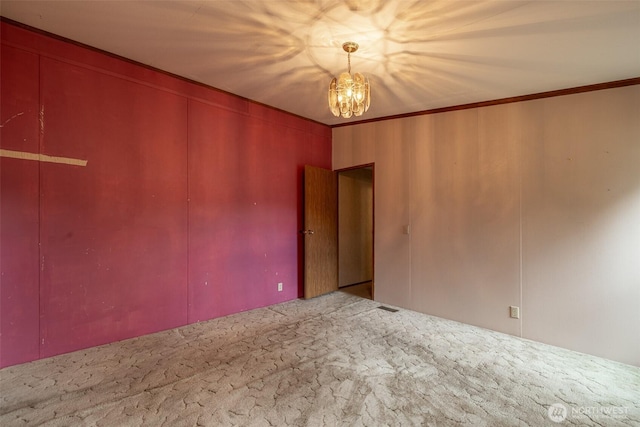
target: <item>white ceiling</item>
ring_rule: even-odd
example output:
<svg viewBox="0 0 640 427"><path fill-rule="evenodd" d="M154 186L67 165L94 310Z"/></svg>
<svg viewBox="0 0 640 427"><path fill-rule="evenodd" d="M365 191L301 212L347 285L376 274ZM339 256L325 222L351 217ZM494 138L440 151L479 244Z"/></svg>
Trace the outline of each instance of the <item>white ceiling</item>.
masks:
<svg viewBox="0 0 640 427"><path fill-rule="evenodd" d="M329 125L598 83L640 77L640 1L556 1L364 0L248 1L226 0L162 1L23 1L2 0L0 7L2 16L17 21ZM356 41L361 48L352 55L352 72L362 72L371 79L372 103L370 110L361 117L348 120L334 117L327 108L326 93L330 79L347 68L347 56L340 46L346 41Z"/></svg>

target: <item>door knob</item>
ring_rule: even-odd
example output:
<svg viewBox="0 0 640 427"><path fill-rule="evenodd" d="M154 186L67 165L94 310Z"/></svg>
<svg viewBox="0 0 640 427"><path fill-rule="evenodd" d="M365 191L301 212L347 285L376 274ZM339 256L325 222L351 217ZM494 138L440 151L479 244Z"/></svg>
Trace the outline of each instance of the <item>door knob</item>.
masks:
<svg viewBox="0 0 640 427"><path fill-rule="evenodd" d="M300 233L303 234L308 235L306 234L310 235L314 234L314 231L312 230L301 230Z"/></svg>

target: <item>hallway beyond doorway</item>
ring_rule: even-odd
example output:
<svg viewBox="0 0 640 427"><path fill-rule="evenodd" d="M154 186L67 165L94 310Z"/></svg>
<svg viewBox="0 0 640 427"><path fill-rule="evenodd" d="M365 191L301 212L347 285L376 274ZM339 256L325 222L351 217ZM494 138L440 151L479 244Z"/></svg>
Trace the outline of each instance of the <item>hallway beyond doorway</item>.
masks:
<svg viewBox="0 0 640 427"><path fill-rule="evenodd" d="M352 295L372 300L373 299L372 294L372 281L371 281L360 283L339 288L339 291Z"/></svg>

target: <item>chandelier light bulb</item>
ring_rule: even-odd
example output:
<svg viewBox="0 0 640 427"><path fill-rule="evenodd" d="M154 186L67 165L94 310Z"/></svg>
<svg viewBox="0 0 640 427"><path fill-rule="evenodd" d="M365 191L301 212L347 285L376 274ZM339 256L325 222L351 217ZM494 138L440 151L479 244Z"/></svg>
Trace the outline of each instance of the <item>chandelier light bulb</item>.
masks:
<svg viewBox="0 0 640 427"><path fill-rule="evenodd" d="M358 50L359 45L353 42L347 42L343 44L343 48L348 54L348 71L341 73L339 77L331 80L328 93L328 101L330 109L333 115L337 117L349 118L353 115L360 116L369 109L370 103L370 86L369 81L362 73L354 73L353 77L351 73L350 54Z"/></svg>

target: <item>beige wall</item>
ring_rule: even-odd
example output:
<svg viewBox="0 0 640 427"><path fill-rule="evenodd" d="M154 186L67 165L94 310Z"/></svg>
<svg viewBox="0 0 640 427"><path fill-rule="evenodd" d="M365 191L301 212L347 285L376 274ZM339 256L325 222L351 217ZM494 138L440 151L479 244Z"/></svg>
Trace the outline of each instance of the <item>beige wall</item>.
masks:
<svg viewBox="0 0 640 427"><path fill-rule="evenodd" d="M374 162L376 167L375 210L375 254L376 300L387 303L640 366L640 159L640 85L551 98L343 127L333 129L333 169ZM510 305L521 307L521 319L511 319L507 313ZM402 233L405 225L410 225L410 235Z"/></svg>
<svg viewBox="0 0 640 427"><path fill-rule="evenodd" d="M339 234L339 286L341 287L372 280L373 276L373 199L372 172L370 168L359 168L338 173L339 193L339 218L338 222Z"/></svg>

